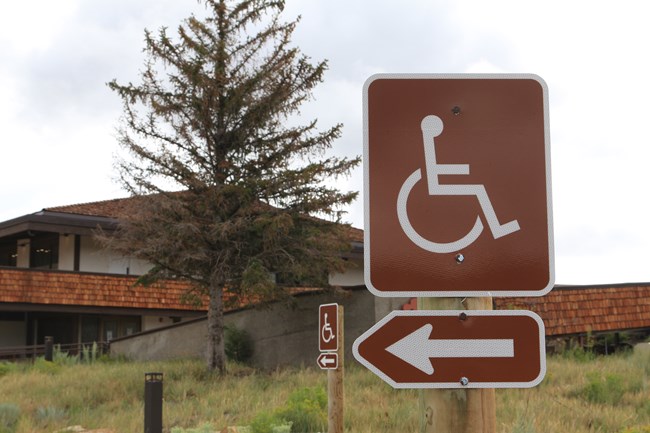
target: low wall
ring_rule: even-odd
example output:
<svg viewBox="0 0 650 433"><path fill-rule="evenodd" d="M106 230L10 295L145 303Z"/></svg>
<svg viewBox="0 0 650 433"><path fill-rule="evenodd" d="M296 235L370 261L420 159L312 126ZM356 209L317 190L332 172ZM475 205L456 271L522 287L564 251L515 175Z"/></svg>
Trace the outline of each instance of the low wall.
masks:
<svg viewBox="0 0 650 433"><path fill-rule="evenodd" d="M336 302L344 307L345 335L344 333L345 359L352 360L352 345L355 339L375 323L375 297L365 289L347 290L343 295L327 294L307 294L297 296L294 309L276 304L265 310L248 309L225 314L225 322L249 333L254 343L253 365L262 368L273 368L286 365L315 365L318 354L318 308L320 304ZM202 318L113 340L111 346L111 355L123 355L134 360L156 360L182 358L197 358L205 356L205 342L207 338L207 320Z"/></svg>
<svg viewBox="0 0 650 433"><path fill-rule="evenodd" d="M204 355L207 332L206 318L202 317L173 325L155 329L112 340L110 344L110 351L112 356L125 356L130 359L143 361L148 360L176 359L200 357Z"/></svg>

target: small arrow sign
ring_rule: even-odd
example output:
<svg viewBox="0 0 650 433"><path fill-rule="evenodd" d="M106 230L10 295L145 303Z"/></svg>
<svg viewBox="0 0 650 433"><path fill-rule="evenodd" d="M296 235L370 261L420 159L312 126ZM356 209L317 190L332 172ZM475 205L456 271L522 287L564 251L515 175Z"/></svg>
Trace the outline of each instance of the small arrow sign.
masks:
<svg viewBox="0 0 650 433"><path fill-rule="evenodd" d="M338 354L335 352L327 352L325 353L321 353L317 359L317 363L321 369L336 369L338 366Z"/></svg>
<svg viewBox="0 0 650 433"><path fill-rule="evenodd" d="M419 310L415 311L394 311L380 321L356 340L353 346L353 353L357 360L395 388L518 388L535 386L543 379L545 372L545 352L544 325L538 315L527 311L493 311Z"/></svg>

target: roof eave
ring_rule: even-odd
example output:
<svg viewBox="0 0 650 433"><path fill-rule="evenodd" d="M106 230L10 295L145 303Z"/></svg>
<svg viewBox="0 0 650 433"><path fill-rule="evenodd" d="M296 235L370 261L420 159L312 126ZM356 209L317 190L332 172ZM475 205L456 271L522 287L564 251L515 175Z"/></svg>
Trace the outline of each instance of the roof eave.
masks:
<svg viewBox="0 0 650 433"><path fill-rule="evenodd" d="M91 234L99 228L110 231L115 230L118 224L117 218L93 216L56 212L44 211L26 215L0 223L0 238L17 234L28 231L40 231L64 233L86 235Z"/></svg>

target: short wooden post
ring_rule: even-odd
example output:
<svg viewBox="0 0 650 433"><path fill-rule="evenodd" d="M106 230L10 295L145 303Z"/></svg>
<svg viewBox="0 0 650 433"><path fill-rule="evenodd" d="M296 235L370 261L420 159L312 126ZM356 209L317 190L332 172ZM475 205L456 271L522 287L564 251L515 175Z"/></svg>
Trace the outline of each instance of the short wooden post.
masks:
<svg viewBox="0 0 650 433"><path fill-rule="evenodd" d="M337 331L338 347L337 352L338 360L338 364L337 368L328 370L328 433L343 433L344 429L344 342L344 306L338 305L338 327Z"/></svg>
<svg viewBox="0 0 650 433"><path fill-rule="evenodd" d="M49 361L52 362L53 360L53 337L51 336L46 336L44 341L45 345L44 357L45 361Z"/></svg>
<svg viewBox="0 0 650 433"><path fill-rule="evenodd" d="M420 393L419 405L420 421L420 433L496 433L496 406L494 389L422 389ZM492 310L492 298L418 298L418 308L424 310Z"/></svg>

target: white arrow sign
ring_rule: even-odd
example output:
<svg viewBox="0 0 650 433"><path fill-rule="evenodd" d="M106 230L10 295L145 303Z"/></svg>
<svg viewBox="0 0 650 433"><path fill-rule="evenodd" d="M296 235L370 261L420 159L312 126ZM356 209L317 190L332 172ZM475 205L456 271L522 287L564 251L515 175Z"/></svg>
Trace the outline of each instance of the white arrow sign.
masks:
<svg viewBox="0 0 650 433"><path fill-rule="evenodd" d="M429 339L433 328L432 324L427 324L387 347L385 350L430 376L435 372L430 358L509 358L514 357L514 340L510 339Z"/></svg>
<svg viewBox="0 0 650 433"><path fill-rule="evenodd" d="M338 368L338 354L335 352L324 352L326 353L321 353L317 359L317 363L321 369L334 369Z"/></svg>
<svg viewBox="0 0 650 433"><path fill-rule="evenodd" d="M545 354L545 330L541 318L532 312L516 310L410 310L406 311L393 311L356 339L353 346L353 352L356 359L389 384L396 388L516 388L532 387L540 383L546 371Z"/></svg>

